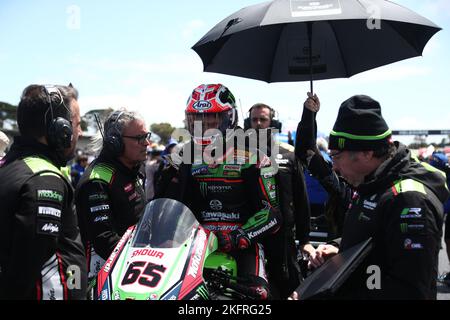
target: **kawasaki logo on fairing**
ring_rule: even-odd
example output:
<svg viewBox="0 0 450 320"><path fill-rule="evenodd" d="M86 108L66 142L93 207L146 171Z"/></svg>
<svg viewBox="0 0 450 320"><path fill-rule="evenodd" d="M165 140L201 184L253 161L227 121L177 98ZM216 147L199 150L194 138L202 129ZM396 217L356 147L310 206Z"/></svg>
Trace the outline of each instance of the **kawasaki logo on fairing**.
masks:
<svg viewBox="0 0 450 320"><path fill-rule="evenodd" d="M196 250L192 259L192 262L190 267L187 274L195 278L197 275L199 267L201 263L201 260L203 255L204 247L204 243L206 240L206 234L202 232L199 233L199 237L197 240L197 245Z"/></svg>

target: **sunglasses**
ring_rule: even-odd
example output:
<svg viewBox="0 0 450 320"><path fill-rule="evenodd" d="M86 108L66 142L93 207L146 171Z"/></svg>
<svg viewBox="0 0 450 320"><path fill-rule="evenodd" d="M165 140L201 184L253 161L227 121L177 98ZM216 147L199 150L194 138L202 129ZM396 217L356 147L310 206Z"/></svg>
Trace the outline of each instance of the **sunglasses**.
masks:
<svg viewBox="0 0 450 320"><path fill-rule="evenodd" d="M124 135L121 137L133 139L137 141L140 145L151 138L151 132L147 132L147 133L141 135L131 136L126 136Z"/></svg>

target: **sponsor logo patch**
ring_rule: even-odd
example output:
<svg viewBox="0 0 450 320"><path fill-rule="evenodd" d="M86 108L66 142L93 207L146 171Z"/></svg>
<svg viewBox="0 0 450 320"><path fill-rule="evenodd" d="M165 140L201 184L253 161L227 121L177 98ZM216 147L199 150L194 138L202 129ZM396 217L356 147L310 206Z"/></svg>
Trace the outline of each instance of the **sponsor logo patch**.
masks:
<svg viewBox="0 0 450 320"><path fill-rule="evenodd" d="M240 226L235 223L231 224L220 223L218 224L214 224L214 222L208 222L210 223L206 223L203 225L205 229L215 232L220 231L233 231L239 228Z"/></svg>
<svg viewBox="0 0 450 320"><path fill-rule="evenodd" d="M376 202L372 202L367 200L364 200L363 205L365 209L373 210L377 207L377 203Z"/></svg>
<svg viewBox="0 0 450 320"><path fill-rule="evenodd" d="M198 111L204 111L210 109L212 106L210 102L205 100L199 100L193 104L193 109L197 110Z"/></svg>
<svg viewBox="0 0 450 320"><path fill-rule="evenodd" d="M205 250L203 243L206 239L206 235L202 232L200 234L199 232L199 237L197 240L195 251L189 268L188 271L188 275L189 275L194 278L196 277L202 261L201 260L203 256L204 248Z"/></svg>
<svg viewBox="0 0 450 320"><path fill-rule="evenodd" d="M225 171L227 170L223 171L223 175L229 177L237 177L241 174L239 172L235 171Z"/></svg>
<svg viewBox="0 0 450 320"><path fill-rule="evenodd" d="M208 191L215 193L221 193L228 192L232 190L232 186L224 186L212 185L208 185L207 188Z"/></svg>
<svg viewBox="0 0 450 320"><path fill-rule="evenodd" d="M98 205L100 206L91 207L90 209L91 213L97 212L100 211L106 211L110 209L109 205Z"/></svg>
<svg viewBox="0 0 450 320"><path fill-rule="evenodd" d="M124 188L124 191L128 193L129 192L133 190L134 190L133 184L131 183L127 184Z"/></svg>
<svg viewBox="0 0 450 320"><path fill-rule="evenodd" d="M51 207L43 207L39 206L38 209L38 215L49 216L60 218L61 216L61 211L62 210Z"/></svg>
<svg viewBox="0 0 450 320"><path fill-rule="evenodd" d="M37 190L37 199L42 201L43 200L58 201L56 202L62 203L63 199L63 195L59 192L54 190Z"/></svg>
<svg viewBox="0 0 450 320"><path fill-rule="evenodd" d="M423 224L417 224L401 223L400 225L400 229L402 233L422 233L425 227L425 225Z"/></svg>
<svg viewBox="0 0 450 320"><path fill-rule="evenodd" d="M423 249L423 245L420 243L413 243L411 239L407 238L404 242L404 249L409 250L419 249Z"/></svg>
<svg viewBox="0 0 450 320"><path fill-rule="evenodd" d="M202 167L198 167L194 168L193 166L191 173L193 176L205 174L209 173L208 166L200 166Z"/></svg>
<svg viewBox="0 0 450 320"><path fill-rule="evenodd" d="M100 222L108 220L110 218L106 215L102 215L104 216L99 216L95 217L94 222Z"/></svg>
<svg viewBox="0 0 450 320"><path fill-rule="evenodd" d="M225 170L232 171L241 171L241 166L239 165L224 165L223 169Z"/></svg>
<svg viewBox="0 0 450 320"><path fill-rule="evenodd" d="M98 193L100 194L95 194L89 195L88 200L90 201L107 200L108 198L107 194L103 193Z"/></svg>
<svg viewBox="0 0 450 320"><path fill-rule="evenodd" d="M423 210L420 208L404 208L401 213L400 216L401 219L409 219L422 218L421 210Z"/></svg>
<svg viewBox="0 0 450 320"><path fill-rule="evenodd" d="M37 233L40 234L55 236L58 236L60 227L59 223L46 221L45 220L43 221L38 221L37 226Z"/></svg>
<svg viewBox="0 0 450 320"><path fill-rule="evenodd" d="M164 254L163 252L151 249L138 249L134 251L133 252L131 258L133 258L139 256L147 256L159 258L163 258Z"/></svg>
<svg viewBox="0 0 450 320"><path fill-rule="evenodd" d="M210 208L213 210L221 210L223 206L221 202L218 200L215 199L210 201Z"/></svg>
<svg viewBox="0 0 450 320"><path fill-rule="evenodd" d="M250 240L251 239L259 235L275 226L278 222L277 223L277 219L273 219L266 225L260 229L253 232L248 232L248 236Z"/></svg>
<svg viewBox="0 0 450 320"><path fill-rule="evenodd" d="M203 219L206 221L237 221L241 218L239 213L234 213L214 212L202 212L201 214Z"/></svg>

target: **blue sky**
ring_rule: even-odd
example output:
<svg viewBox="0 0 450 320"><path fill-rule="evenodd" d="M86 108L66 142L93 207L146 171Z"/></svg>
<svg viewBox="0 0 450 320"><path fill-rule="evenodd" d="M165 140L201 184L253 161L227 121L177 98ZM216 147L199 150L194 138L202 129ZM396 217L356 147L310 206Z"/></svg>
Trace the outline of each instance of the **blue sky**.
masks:
<svg viewBox="0 0 450 320"><path fill-rule="evenodd" d="M310 85L306 82L269 84L259 81L211 73L203 73L202 60L189 48L219 21L241 8L262 1L246 0L215 1L209 0L173 1L61 0L0 0L0 100L17 105L22 89L32 83L51 83L66 84L71 82L79 89L82 114L94 108L124 107L141 112L149 125L154 122L169 122L174 126L182 126L185 103L192 89L202 83L220 82L228 86L240 102L243 115L255 102L264 102L276 108L286 128L294 128L301 115L301 106ZM449 77L450 67L450 0L396 0L401 4L421 14L443 28L428 44L422 56L366 72L348 79L315 81L315 90L322 100L322 108L318 118L319 130L329 132L335 120L340 103L354 94L367 94L381 102L384 116L392 129L450 129Z"/></svg>

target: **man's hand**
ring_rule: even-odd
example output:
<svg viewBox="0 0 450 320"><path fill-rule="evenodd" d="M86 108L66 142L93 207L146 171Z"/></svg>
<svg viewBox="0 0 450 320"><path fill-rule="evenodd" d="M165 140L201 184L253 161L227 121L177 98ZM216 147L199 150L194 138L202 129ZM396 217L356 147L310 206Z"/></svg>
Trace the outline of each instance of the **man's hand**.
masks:
<svg viewBox="0 0 450 320"><path fill-rule="evenodd" d="M219 249L223 252L229 252L238 249L246 249L251 246L251 242L246 232L243 229L239 228L231 232L227 232L221 231L215 233L218 239L219 245Z"/></svg>
<svg viewBox="0 0 450 320"><path fill-rule="evenodd" d="M297 292L295 291L286 299L289 300L299 300L299 297Z"/></svg>
<svg viewBox="0 0 450 320"><path fill-rule="evenodd" d="M311 255L308 263L308 267L309 269L316 268L320 267L325 261L327 259L337 254L339 249L331 245L319 245L315 252Z"/></svg>
<svg viewBox="0 0 450 320"><path fill-rule="evenodd" d="M313 112L316 113L320 110L320 101L317 95L316 94L312 95L313 94L309 92L307 93L308 97L304 103L304 107Z"/></svg>
<svg viewBox="0 0 450 320"><path fill-rule="evenodd" d="M306 244L300 247L301 252L307 255L308 256L310 256L314 254L315 252L315 248L309 243Z"/></svg>

